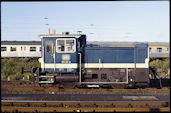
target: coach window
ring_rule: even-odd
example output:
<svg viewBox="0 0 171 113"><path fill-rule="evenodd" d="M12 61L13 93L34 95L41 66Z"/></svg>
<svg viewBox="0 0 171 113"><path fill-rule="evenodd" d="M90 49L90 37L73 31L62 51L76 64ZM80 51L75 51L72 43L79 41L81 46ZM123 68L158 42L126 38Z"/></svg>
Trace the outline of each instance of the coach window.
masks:
<svg viewBox="0 0 171 113"><path fill-rule="evenodd" d="M169 51L169 48L167 48L167 51Z"/></svg>
<svg viewBox="0 0 171 113"><path fill-rule="evenodd" d="M41 47L39 49L41 52Z"/></svg>
<svg viewBox="0 0 171 113"><path fill-rule="evenodd" d="M162 48L157 48L157 52L162 52Z"/></svg>
<svg viewBox="0 0 171 113"><path fill-rule="evenodd" d="M1 51L7 51L7 47L1 47Z"/></svg>
<svg viewBox="0 0 171 113"><path fill-rule="evenodd" d="M11 46L10 51L16 51L16 47L12 47Z"/></svg>
<svg viewBox="0 0 171 113"><path fill-rule="evenodd" d="M45 50L46 54L53 55L53 41L52 40L48 40L46 41Z"/></svg>
<svg viewBox="0 0 171 113"><path fill-rule="evenodd" d="M149 52L151 52L152 48L149 48Z"/></svg>
<svg viewBox="0 0 171 113"><path fill-rule="evenodd" d="M30 47L30 51L33 52L37 51L36 50L36 47Z"/></svg>

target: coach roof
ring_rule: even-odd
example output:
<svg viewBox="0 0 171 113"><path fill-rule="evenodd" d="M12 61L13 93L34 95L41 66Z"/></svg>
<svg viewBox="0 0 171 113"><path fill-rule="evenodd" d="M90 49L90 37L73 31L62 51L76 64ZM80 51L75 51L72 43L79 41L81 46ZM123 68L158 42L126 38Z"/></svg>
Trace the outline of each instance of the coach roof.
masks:
<svg viewBox="0 0 171 113"><path fill-rule="evenodd" d="M41 45L41 41L1 41L1 45Z"/></svg>

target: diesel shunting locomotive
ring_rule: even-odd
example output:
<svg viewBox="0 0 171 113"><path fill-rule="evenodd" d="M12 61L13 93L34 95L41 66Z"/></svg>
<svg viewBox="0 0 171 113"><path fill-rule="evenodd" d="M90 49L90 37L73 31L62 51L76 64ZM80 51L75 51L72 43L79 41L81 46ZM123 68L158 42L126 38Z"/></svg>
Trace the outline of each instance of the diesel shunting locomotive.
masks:
<svg viewBox="0 0 171 113"><path fill-rule="evenodd" d="M62 34L58 34L38 35L41 39L42 45L41 57L39 61L41 64L41 69L33 68L32 72L37 79L40 85L47 84L54 84L63 85L67 84L72 85L100 85L98 86L107 85L112 85L112 86L124 84L125 85L132 85L130 86L139 85L149 85L149 53L148 44L144 43L140 43L130 47L93 47L87 46L86 41L86 34L71 34L68 32L63 32Z"/></svg>

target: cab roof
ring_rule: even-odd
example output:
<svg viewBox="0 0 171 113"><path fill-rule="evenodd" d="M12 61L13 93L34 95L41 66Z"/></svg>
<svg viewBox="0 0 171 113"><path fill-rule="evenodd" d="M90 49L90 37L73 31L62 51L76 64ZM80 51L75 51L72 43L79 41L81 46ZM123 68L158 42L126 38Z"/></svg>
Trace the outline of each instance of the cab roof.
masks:
<svg viewBox="0 0 171 113"><path fill-rule="evenodd" d="M53 38L64 37L71 37L80 38L81 36L85 36L85 34L66 34L68 35L64 34L50 34L52 35L48 34L50 35L39 35L40 38L48 38L55 37Z"/></svg>

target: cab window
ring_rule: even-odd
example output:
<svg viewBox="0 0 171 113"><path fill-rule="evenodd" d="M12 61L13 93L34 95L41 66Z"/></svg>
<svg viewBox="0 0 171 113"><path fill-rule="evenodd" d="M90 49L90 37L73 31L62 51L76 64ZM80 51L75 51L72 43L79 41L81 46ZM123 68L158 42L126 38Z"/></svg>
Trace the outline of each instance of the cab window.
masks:
<svg viewBox="0 0 171 113"><path fill-rule="evenodd" d="M66 51L74 51L74 40L66 40Z"/></svg>
<svg viewBox="0 0 171 113"><path fill-rule="evenodd" d="M57 40L57 51L64 51L64 40Z"/></svg>
<svg viewBox="0 0 171 113"><path fill-rule="evenodd" d="M47 40L45 44L45 50L46 54L53 55L53 41L51 40Z"/></svg>
<svg viewBox="0 0 171 113"><path fill-rule="evenodd" d="M61 53L70 52L68 53L72 52L76 52L75 51L76 46L75 39L67 38L63 38L61 39L57 39L56 44L57 42L57 47L56 45L57 49L56 48L57 52Z"/></svg>

